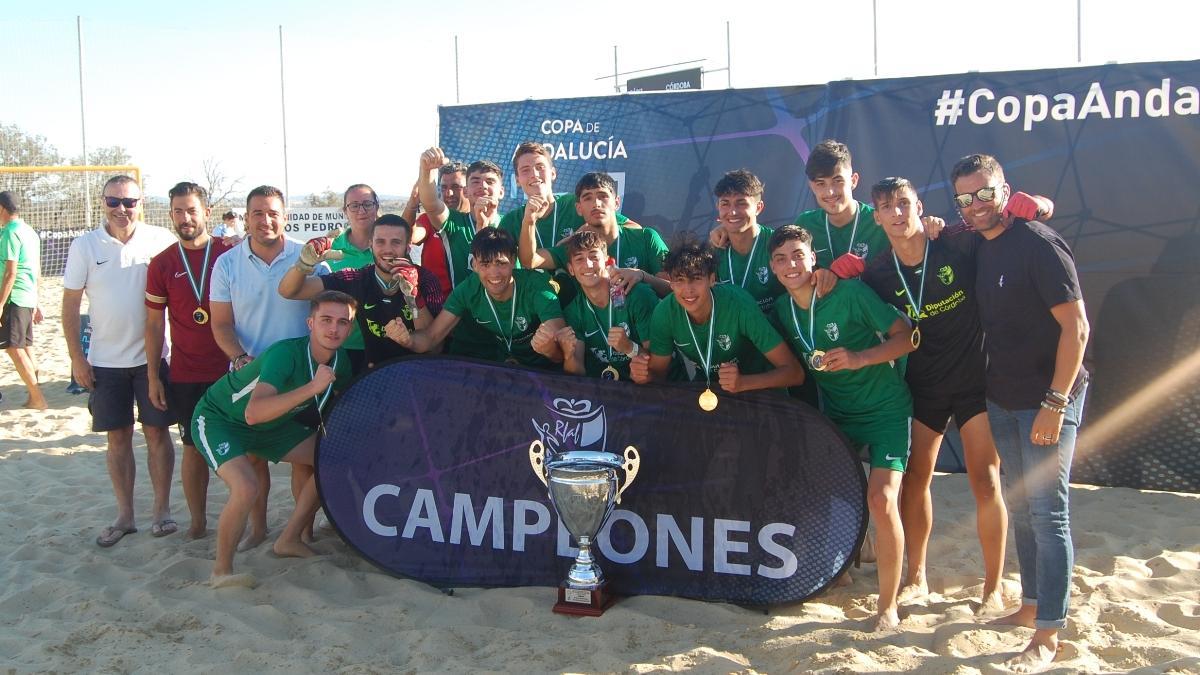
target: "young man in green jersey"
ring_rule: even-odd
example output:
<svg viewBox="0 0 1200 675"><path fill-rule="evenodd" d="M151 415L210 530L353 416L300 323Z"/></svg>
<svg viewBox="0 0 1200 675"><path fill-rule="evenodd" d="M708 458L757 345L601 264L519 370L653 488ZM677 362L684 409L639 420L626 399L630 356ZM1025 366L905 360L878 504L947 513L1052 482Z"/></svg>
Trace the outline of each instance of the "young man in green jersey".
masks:
<svg viewBox="0 0 1200 675"><path fill-rule="evenodd" d="M593 172L584 175L576 185L574 207L583 221L578 230L590 230L603 237L615 262L612 279L619 287L621 292L626 292L635 284L644 283L650 286L660 298L670 291L669 281L655 276L662 270L662 262L669 250L657 232L651 229L635 228L621 225L618 219L620 202L615 181L607 173ZM566 268L568 254L565 246L558 244L540 246L535 221L527 216L522 223L519 241L519 253L522 264L527 268L552 270Z"/></svg>
<svg viewBox="0 0 1200 675"><path fill-rule="evenodd" d="M773 312L790 346L807 364L823 395L823 411L856 445L869 446L871 468L868 480L868 507L877 529L876 547L879 593L875 631L895 629L899 623L897 602L904 544L898 501L902 478L908 457L912 402L900 369L893 362L912 350L909 323L893 308L885 304L863 283L854 279L841 282L826 296L818 298L810 281L815 262L810 232L791 224L776 231L769 242L772 270L788 293L777 300ZM881 342L879 335L885 333L889 338Z"/></svg>
<svg viewBox="0 0 1200 675"><path fill-rule="evenodd" d="M474 353L464 354L477 358L544 368L553 367L563 359L560 353L549 359L535 351L531 342L540 325L547 324L547 329L555 331L564 327L561 307L546 275L533 270L515 269L517 246L508 233L497 228L485 228L476 234L471 244L475 274L457 286L447 299L441 312L426 329L410 331L404 324L393 324L387 335L403 346L419 353L433 351L460 322L476 324L491 336L492 342Z"/></svg>
<svg viewBox="0 0 1200 675"><path fill-rule="evenodd" d="M283 461L312 469L317 433L297 419L301 414L314 410L318 421L333 391L346 387L352 375L347 354L342 347L354 322L355 299L338 291L325 291L312 298L307 323L310 335L278 341L257 358L212 384L195 409L190 428L206 461L229 488L229 498L218 521L217 552L210 582L215 587L254 585L251 575L233 573L233 556L260 488L249 454L272 462ZM319 504L314 477L310 475L297 496L295 509L272 549L278 556L307 557L315 554L301 539L305 527L310 527Z"/></svg>
<svg viewBox="0 0 1200 675"><path fill-rule="evenodd" d="M610 277L611 260L606 240L593 229L584 228L569 237L564 245L567 258L567 268L582 291L563 309L567 327L554 331L546 324L540 326L533 339L533 349L551 358L560 351L563 356L563 368L566 372L611 380L628 379L630 359L649 347L648 339L652 314L659 300L647 284L637 284L624 294Z"/></svg>
<svg viewBox="0 0 1200 675"><path fill-rule="evenodd" d="M716 184L713 192L717 200L718 226L727 236L729 244L722 253L717 253L717 283L736 285L749 293L764 313L768 313L777 297L783 293L783 288L770 270L769 253L765 248L774 230L760 225L757 220L765 205L763 201L764 185L758 177L746 169L727 172Z"/></svg>
<svg viewBox="0 0 1200 675"><path fill-rule="evenodd" d="M500 221L499 205L505 194L502 169L493 162L482 160L471 163L466 172L466 198L470 206L469 212L451 208L443 201L437 185L438 171L449 162L442 149L434 146L423 152L420 159L418 188L421 204L433 230L439 234L450 284L444 291L447 296L463 282L475 278L472 261L472 243L477 233L487 228L496 227ZM473 321L459 323L451 333L447 351L451 354L492 359L486 354L495 350L496 342L490 333Z"/></svg>
<svg viewBox="0 0 1200 675"><path fill-rule="evenodd" d="M664 262L664 270L669 278L673 293L658 304L652 316L649 353L642 353L630 360L631 379L640 384L666 380L673 352L677 350L698 367L695 381L704 380L706 388L699 403L703 409L712 410L716 405L715 386L729 393L800 385L804 379L803 369L751 297L741 289L716 283L716 262L710 249L688 242L672 251Z"/></svg>

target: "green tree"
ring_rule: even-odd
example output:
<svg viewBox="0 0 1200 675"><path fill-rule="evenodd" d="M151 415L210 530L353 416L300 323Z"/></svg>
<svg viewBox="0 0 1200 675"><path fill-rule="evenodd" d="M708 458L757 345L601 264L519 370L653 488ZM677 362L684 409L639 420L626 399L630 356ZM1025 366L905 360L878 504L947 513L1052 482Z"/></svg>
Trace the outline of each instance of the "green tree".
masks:
<svg viewBox="0 0 1200 675"><path fill-rule="evenodd" d="M311 207L340 207L342 204L342 197L341 193L335 192L328 188L324 192L309 194L306 200L307 205Z"/></svg>

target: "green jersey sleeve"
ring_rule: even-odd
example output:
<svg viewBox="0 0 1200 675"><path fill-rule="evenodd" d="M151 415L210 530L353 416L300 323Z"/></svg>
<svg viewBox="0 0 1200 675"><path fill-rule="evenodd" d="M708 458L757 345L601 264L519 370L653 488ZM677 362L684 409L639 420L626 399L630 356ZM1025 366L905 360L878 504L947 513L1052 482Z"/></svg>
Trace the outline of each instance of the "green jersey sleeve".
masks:
<svg viewBox="0 0 1200 675"><path fill-rule="evenodd" d="M897 318L903 318L898 309L884 302L864 283L857 280L848 280L840 283L847 285L853 291L855 300L860 316L860 320L865 324L871 326L881 334L886 335L888 331Z"/></svg>
<svg viewBox="0 0 1200 675"><path fill-rule="evenodd" d="M471 314L470 309L472 299L479 286L478 277L474 275L459 283L451 292L444 303L442 311L447 312L459 318L469 318Z"/></svg>
<svg viewBox="0 0 1200 675"><path fill-rule="evenodd" d="M674 350L673 337L673 331L674 323L672 314L674 309L677 305L672 296L658 303L654 310L651 319L651 328L649 336L651 354L658 356L671 356Z"/></svg>
<svg viewBox="0 0 1200 675"><path fill-rule="evenodd" d="M537 273L533 273L524 277L532 282L532 287L530 295L534 313L541 322L563 317L562 308L557 296L550 285L548 275Z"/></svg>
<svg viewBox="0 0 1200 675"><path fill-rule="evenodd" d="M752 302L748 304L743 303L739 304L739 321L742 333L747 336L757 349L764 355L779 345L782 341L781 335L758 307L757 303Z"/></svg>
<svg viewBox="0 0 1200 675"><path fill-rule="evenodd" d="M625 300L631 328L638 342L644 342L649 339L652 333L652 318L660 299L647 284L636 284L629 292Z"/></svg>
<svg viewBox="0 0 1200 675"><path fill-rule="evenodd" d="M279 394L295 389L297 380L305 382L311 380L307 371L308 365L306 356L308 351L308 340L293 341L277 343L267 350L261 358L263 362L259 369L258 382L272 385ZM300 376L301 368L305 372Z"/></svg>

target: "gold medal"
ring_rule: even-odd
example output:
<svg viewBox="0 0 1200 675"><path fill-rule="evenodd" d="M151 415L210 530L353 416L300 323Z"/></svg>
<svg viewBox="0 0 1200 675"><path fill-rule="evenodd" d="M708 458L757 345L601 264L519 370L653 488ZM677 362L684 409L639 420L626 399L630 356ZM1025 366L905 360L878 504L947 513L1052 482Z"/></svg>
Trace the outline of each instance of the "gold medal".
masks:
<svg viewBox="0 0 1200 675"><path fill-rule="evenodd" d="M620 378L619 373L613 366L609 365L602 371L601 376L602 379L612 381L618 381Z"/></svg>
<svg viewBox="0 0 1200 675"><path fill-rule="evenodd" d="M825 361L826 352L818 349L809 353L808 361L811 368L817 371L824 371L827 367L827 363Z"/></svg>
<svg viewBox="0 0 1200 675"><path fill-rule="evenodd" d="M207 324L209 320L209 315L202 307L198 307L193 311L192 317L195 323L199 325Z"/></svg>
<svg viewBox="0 0 1200 675"><path fill-rule="evenodd" d="M919 326L915 326L913 329L910 337L912 346L915 349L919 348L921 341L921 335L920 331Z"/></svg>
<svg viewBox="0 0 1200 675"><path fill-rule="evenodd" d="M716 409L718 405L718 397L713 393L711 389L706 388L704 392L698 397L699 405L702 410L710 412Z"/></svg>

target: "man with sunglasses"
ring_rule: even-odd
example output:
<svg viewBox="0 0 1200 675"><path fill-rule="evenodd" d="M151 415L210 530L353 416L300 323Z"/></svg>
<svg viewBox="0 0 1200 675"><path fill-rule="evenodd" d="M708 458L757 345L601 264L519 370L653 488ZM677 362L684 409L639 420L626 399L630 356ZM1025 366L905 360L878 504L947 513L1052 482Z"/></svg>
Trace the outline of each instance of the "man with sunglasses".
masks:
<svg viewBox="0 0 1200 675"><path fill-rule="evenodd" d="M147 316L144 298L149 260L176 241L170 230L149 226L142 219L142 192L135 179L120 174L109 179L103 186L104 225L73 240L69 250L63 278L62 324L75 381L91 390L88 406L93 418L92 430L107 434L107 465L117 503L117 515L112 524L102 529L96 540L98 546L109 547L137 529L133 505L133 490L136 471L133 447L134 401L147 445L149 470L154 494L152 512L155 537L171 533L170 490L174 465L174 447L169 431L175 415L152 404L149 394L147 358L163 359L165 354L146 354L143 332ZM85 357L80 338L80 308L83 296L87 294L92 330L90 349ZM164 359L158 369L164 378L169 370Z"/></svg>
<svg viewBox="0 0 1200 675"><path fill-rule="evenodd" d="M996 158L977 153L958 160L951 173L956 202L966 223L983 237L977 258L975 289L988 359L986 382L988 417L1004 469L1005 494L1014 528L1022 586L1022 608L997 622L1036 629L1026 649L1006 664L1016 672L1036 672L1052 663L1059 645L1058 631L1065 627L1073 564L1069 514L1069 478L1077 431L1081 420L1088 375L1081 363L1090 330L1071 249L1057 232L1038 221L1018 218L1007 224L1003 214L1012 191Z"/></svg>

